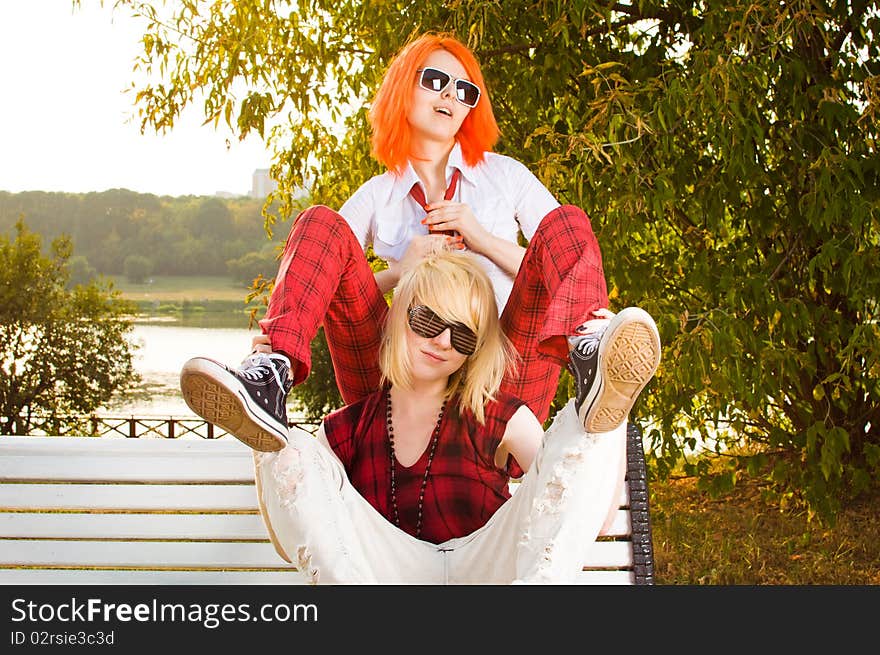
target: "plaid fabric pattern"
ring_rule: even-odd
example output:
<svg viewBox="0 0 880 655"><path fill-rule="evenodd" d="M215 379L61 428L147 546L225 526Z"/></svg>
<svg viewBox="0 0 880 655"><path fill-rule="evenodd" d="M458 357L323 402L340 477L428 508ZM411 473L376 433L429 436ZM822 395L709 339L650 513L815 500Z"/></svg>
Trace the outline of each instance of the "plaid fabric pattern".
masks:
<svg viewBox="0 0 880 655"><path fill-rule="evenodd" d="M379 388L378 354L388 306L379 288L361 247L345 220L336 212L325 206L314 206L305 210L297 216L287 240L265 317L260 323L263 333L269 336L273 350L281 352L290 358L294 385L306 380L311 368L310 343L323 323L340 394L346 403L354 402Z"/></svg>
<svg viewBox="0 0 880 655"><path fill-rule="evenodd" d="M375 391L379 383L378 353L388 309L361 247L344 218L326 206L314 206L302 212L295 221L287 241L266 314L260 325L275 349L291 358L294 385L303 381L311 370L310 343L323 321L338 386L344 402L352 403ZM530 243L501 319L502 327L523 359L516 376L506 378L501 389L523 400L542 422L546 420L558 383L561 367L568 359L567 337L597 309L609 306L599 246L586 213L574 206L564 205L546 214Z"/></svg>
<svg viewBox="0 0 880 655"><path fill-rule="evenodd" d="M510 496L508 486L509 478L522 476L522 470L511 457L506 470L494 466L493 457L509 419L523 402L509 394L499 393L498 399L487 406L485 425L479 425L470 412L447 411L442 420L438 444L432 465L424 497L421 539L436 543L469 534L484 524ZM386 390L382 389L327 416L323 424L328 442L343 464L351 483L366 500L390 522L394 521L390 493L390 450L386 424ZM397 463L395 471L400 528L412 535L416 533L418 516L418 498L428 458L428 448L412 467L404 467ZM456 397L447 404L452 408L459 406Z"/></svg>
<svg viewBox="0 0 880 655"><path fill-rule="evenodd" d="M545 215L529 245L501 319L503 329L522 358L517 375L506 378L501 389L522 399L542 422L546 421L558 384L561 368L568 360L567 337L575 333L576 328L591 317L594 310L608 306L607 290L599 246L588 217L579 207L564 205Z"/></svg>

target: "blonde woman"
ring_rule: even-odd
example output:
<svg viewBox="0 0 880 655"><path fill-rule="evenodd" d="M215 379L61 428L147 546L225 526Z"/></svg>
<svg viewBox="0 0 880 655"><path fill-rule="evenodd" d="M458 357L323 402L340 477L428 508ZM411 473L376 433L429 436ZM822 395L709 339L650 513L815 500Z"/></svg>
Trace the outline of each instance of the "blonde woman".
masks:
<svg viewBox="0 0 880 655"><path fill-rule="evenodd" d="M483 269L470 254L445 252L428 255L401 277L387 319L379 356L381 388L324 418L317 440L307 433L291 430L287 446L276 452L255 452L256 478L263 517L279 555L295 563L315 583L416 583L431 584L539 582L570 582L580 567L584 543L592 541L613 509L623 481L625 425L598 436L586 433L571 401L556 418L547 435L525 402L500 389L505 375L514 367L516 354L500 327L493 286ZM508 482L522 475L518 491L511 497Z"/></svg>

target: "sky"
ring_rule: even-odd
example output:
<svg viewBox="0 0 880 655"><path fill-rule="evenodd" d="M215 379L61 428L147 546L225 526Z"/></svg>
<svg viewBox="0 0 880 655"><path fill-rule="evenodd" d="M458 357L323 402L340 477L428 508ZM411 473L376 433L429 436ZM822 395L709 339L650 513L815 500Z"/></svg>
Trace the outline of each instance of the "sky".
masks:
<svg viewBox="0 0 880 655"><path fill-rule="evenodd" d="M254 170L270 166L270 154L257 135L239 142L225 131L202 125L199 107L188 108L178 125L164 135L140 132L131 94L122 93L135 78L132 69L142 33L136 20L95 0L84 0L75 11L70 0L0 0L0 191L57 191L81 193L119 188L160 195L213 195L217 192L248 195Z"/></svg>

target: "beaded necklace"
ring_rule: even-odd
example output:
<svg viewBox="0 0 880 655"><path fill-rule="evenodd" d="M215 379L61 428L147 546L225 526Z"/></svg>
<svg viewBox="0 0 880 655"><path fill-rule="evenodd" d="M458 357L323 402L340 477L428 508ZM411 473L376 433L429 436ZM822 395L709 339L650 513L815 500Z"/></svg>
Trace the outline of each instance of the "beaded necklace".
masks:
<svg viewBox="0 0 880 655"><path fill-rule="evenodd" d="M386 397L386 408L387 430L390 445L391 497L395 525L399 527L400 522L396 492L396 459L394 445L394 434L392 418L392 405L389 387ZM424 497L432 463L439 439L440 427L446 404L444 400L432 435L429 454L419 494L418 509L418 516L415 537L419 538L421 532Z"/></svg>

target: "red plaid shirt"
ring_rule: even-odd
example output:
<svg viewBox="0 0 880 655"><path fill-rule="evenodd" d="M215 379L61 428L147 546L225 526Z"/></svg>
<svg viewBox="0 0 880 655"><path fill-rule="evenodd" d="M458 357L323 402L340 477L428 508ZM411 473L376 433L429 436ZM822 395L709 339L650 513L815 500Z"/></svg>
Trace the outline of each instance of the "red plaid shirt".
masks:
<svg viewBox="0 0 880 655"><path fill-rule="evenodd" d="M503 436L508 421L524 401L501 391L496 401L487 405L485 425L479 425L471 412L447 411L442 419L438 444L426 487L423 510L421 539L434 543L469 534L483 525L510 496L508 486L509 478L522 476L523 471L511 456L506 468L501 470L494 465L494 453ZM380 390L327 416L324 420L324 430L330 446L342 462L355 489L390 522L394 521L390 489L390 449L386 425L386 390ZM404 467L397 461L395 471L400 528L415 536L418 518L418 498L427 463L429 447L412 467ZM454 397L447 406L458 407Z"/></svg>

